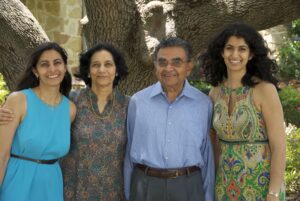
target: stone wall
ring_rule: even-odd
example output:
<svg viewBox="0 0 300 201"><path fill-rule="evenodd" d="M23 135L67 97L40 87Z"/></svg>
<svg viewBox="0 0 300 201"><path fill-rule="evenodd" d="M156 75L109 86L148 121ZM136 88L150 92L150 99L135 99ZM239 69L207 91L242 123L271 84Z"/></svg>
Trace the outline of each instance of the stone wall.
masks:
<svg viewBox="0 0 300 201"><path fill-rule="evenodd" d="M272 28L260 31L260 33L263 37L267 43L272 53L273 58L278 59L278 50L283 43L285 38L287 37L287 30L285 26L283 25L277 25L279 26L272 27Z"/></svg>
<svg viewBox="0 0 300 201"><path fill-rule="evenodd" d="M21 0L29 9L33 14L39 22L42 27L45 31L51 41L55 41L61 45L65 48L69 56L68 65L70 69L78 66L78 56L82 49L82 44L81 29L79 21L82 17L82 0Z"/></svg>

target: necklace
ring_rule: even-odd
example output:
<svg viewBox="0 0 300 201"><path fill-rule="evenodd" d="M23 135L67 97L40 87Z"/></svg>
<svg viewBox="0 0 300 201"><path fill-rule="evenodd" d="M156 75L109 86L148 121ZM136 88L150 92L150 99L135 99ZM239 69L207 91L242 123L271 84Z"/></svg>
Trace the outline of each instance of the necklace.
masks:
<svg viewBox="0 0 300 201"><path fill-rule="evenodd" d="M51 104L49 103L48 102L42 95L41 91L38 87L38 89L36 89L36 94L40 99L48 108L48 109L53 111L56 110L56 109L60 103L61 101L61 97L60 93L57 93L55 97L53 105L51 102Z"/></svg>
<svg viewBox="0 0 300 201"><path fill-rule="evenodd" d="M106 119L110 117L112 113L114 105L115 99L115 93L113 92L111 100L112 101L111 106L109 113L105 116L101 116L101 113L100 112L96 112L94 107L93 104L92 95L92 91L88 92L89 94L89 100L91 109L93 114L99 118L100 119ZM107 106L108 102L107 104L104 106ZM102 114L104 111L103 109L103 111Z"/></svg>

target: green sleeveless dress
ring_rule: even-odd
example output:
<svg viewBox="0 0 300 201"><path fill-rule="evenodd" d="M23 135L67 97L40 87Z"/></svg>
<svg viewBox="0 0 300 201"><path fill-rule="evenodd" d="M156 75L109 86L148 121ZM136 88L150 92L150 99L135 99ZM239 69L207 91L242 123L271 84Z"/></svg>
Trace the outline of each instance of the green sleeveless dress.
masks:
<svg viewBox="0 0 300 201"><path fill-rule="evenodd" d="M268 142L267 132L262 113L257 110L253 102L252 94L254 88L246 87L241 87L234 90L236 94L236 102L230 115L228 112L228 107L229 97L232 90L223 86L220 89L214 108L213 126L220 140L221 152L217 169L216 177L215 200L220 201L261 201L266 200L270 178L270 166L271 154ZM284 192L280 192L280 200L284 200L285 196Z"/></svg>

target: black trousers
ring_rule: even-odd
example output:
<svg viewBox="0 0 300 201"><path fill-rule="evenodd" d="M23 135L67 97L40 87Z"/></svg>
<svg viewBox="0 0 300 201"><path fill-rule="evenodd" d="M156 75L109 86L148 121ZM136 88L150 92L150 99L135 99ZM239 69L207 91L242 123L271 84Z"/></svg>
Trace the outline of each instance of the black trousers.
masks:
<svg viewBox="0 0 300 201"><path fill-rule="evenodd" d="M162 178L147 176L143 171L136 167L135 167L133 171L131 180L130 197L130 201L204 201L204 197L203 184L201 174L199 170L188 175L182 176L175 178Z"/></svg>

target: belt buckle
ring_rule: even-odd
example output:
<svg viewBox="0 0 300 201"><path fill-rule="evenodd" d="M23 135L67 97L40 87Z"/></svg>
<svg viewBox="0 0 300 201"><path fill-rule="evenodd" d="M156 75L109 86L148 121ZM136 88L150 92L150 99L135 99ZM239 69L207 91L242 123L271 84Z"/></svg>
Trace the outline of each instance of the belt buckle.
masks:
<svg viewBox="0 0 300 201"><path fill-rule="evenodd" d="M168 177L171 179L174 179L178 177L179 176L179 172L177 168L175 175L175 176Z"/></svg>

